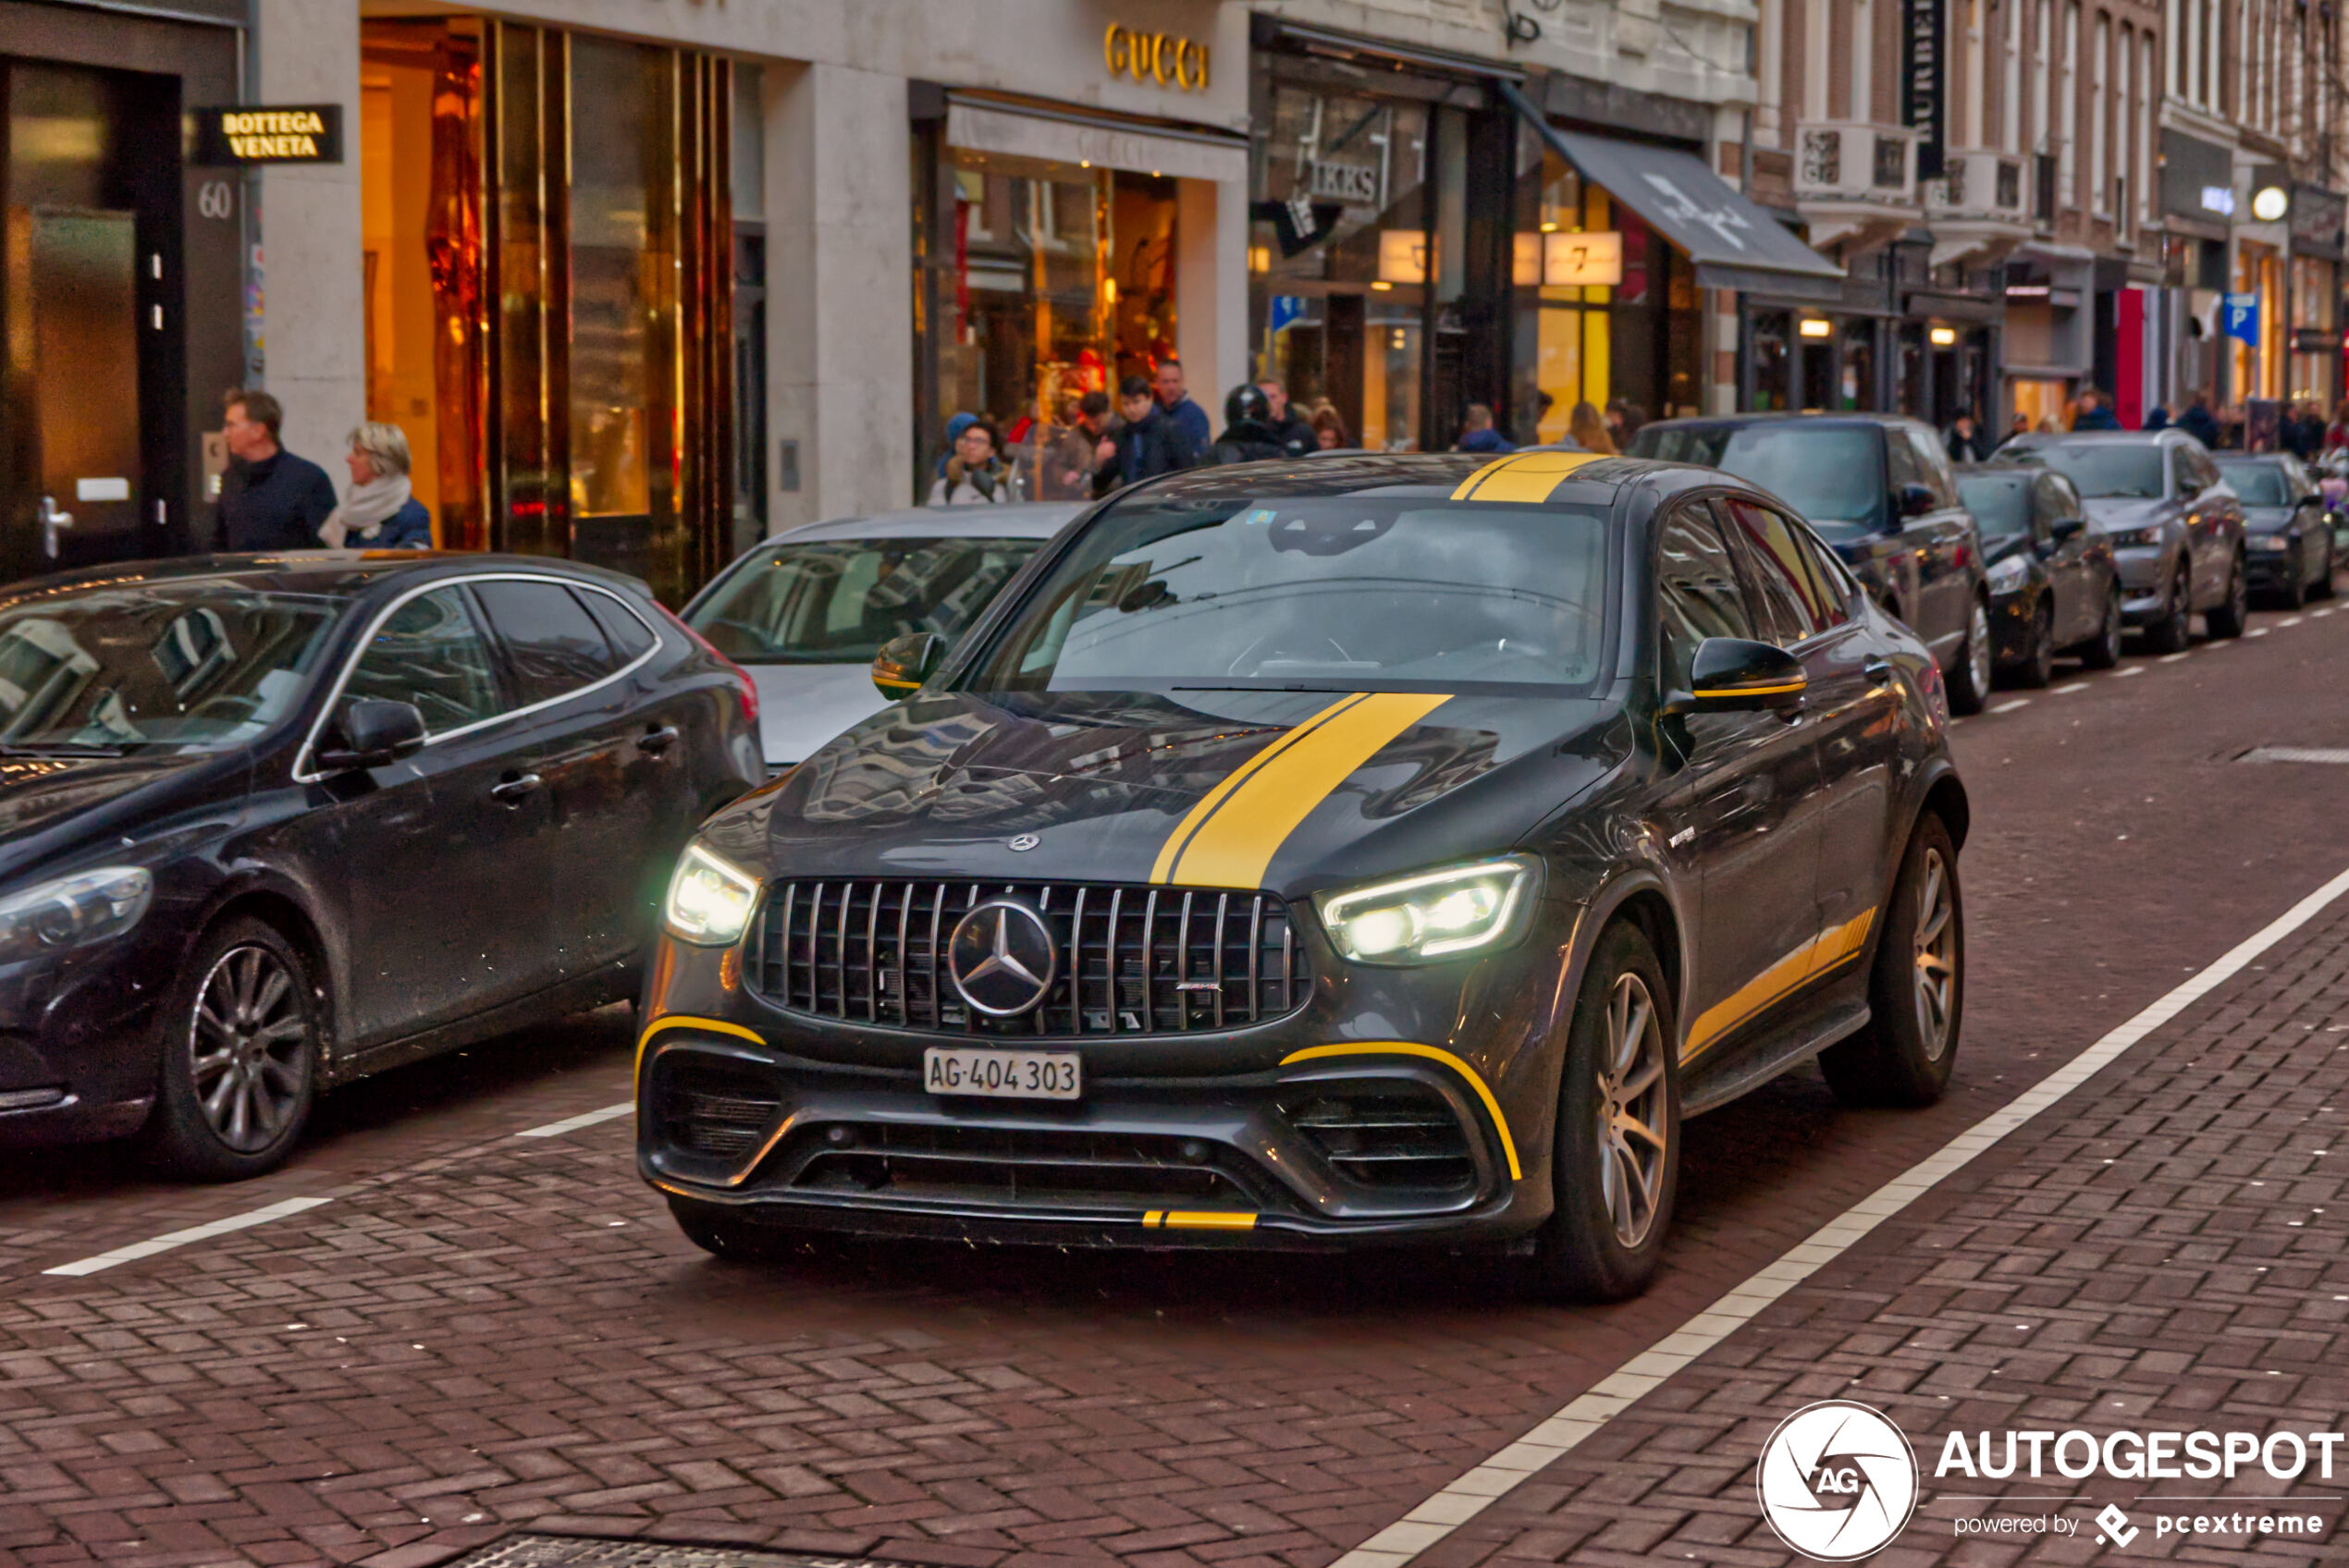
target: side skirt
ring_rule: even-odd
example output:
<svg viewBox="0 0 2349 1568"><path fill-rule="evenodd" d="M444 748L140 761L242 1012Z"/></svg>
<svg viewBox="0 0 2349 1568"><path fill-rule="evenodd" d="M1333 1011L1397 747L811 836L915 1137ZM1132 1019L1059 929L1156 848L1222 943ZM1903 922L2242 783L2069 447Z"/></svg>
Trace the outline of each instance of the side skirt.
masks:
<svg viewBox="0 0 2349 1568"><path fill-rule="evenodd" d="M1703 1062L1681 1085L1683 1119L1716 1109L1757 1088L1864 1027L1872 1016L1863 987L1849 975L1803 998L1747 1041L1717 1054L1718 1060Z"/></svg>

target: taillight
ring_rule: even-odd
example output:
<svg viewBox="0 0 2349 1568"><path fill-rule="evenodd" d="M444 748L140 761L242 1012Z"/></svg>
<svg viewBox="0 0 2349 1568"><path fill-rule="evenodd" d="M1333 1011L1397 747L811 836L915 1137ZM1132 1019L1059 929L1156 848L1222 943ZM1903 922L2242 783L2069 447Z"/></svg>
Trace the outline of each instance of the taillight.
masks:
<svg viewBox="0 0 2349 1568"><path fill-rule="evenodd" d="M698 649L731 671L739 683L739 700L746 724L756 729L759 713L759 698L755 682L748 673L723 654L695 630L665 606L658 606L663 615Z"/></svg>

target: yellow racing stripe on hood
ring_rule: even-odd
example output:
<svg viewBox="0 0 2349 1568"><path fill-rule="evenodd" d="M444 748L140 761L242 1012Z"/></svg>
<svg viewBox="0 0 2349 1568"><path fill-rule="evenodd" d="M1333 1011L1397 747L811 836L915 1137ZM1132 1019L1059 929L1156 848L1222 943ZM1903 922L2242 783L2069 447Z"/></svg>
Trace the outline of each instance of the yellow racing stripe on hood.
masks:
<svg viewBox="0 0 2349 1568"><path fill-rule="evenodd" d="M1300 741L1322 723L1369 697L1368 693L1350 693L1281 735L1239 766L1196 803L1169 836L1156 857L1149 880L1161 885L1170 881L1175 859L1201 824L1250 775L1290 746Z"/></svg>
<svg viewBox="0 0 2349 1568"><path fill-rule="evenodd" d="M1451 494L1452 500L1533 503L1546 501L1559 482L1580 468L1599 459L1604 454L1582 452L1529 452L1501 458L1478 469Z"/></svg>
<svg viewBox="0 0 2349 1568"><path fill-rule="evenodd" d="M1187 842L1169 841L1174 854L1161 853L1167 871L1152 880L1202 887L1261 888L1271 861L1289 835L1334 789L1384 746L1447 700L1449 694L1372 693L1331 708L1262 753L1225 783L1230 785L1192 827Z"/></svg>

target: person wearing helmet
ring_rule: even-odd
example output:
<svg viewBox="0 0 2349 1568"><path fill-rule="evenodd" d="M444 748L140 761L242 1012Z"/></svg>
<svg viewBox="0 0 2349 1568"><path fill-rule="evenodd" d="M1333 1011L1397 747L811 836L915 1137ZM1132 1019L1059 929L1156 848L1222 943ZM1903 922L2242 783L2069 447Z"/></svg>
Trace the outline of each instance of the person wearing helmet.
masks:
<svg viewBox="0 0 2349 1568"><path fill-rule="evenodd" d="M1224 407L1226 428L1212 447L1212 461L1222 464L1281 459L1289 455L1280 432L1273 425L1270 401L1261 388L1255 384L1241 384L1227 396Z"/></svg>

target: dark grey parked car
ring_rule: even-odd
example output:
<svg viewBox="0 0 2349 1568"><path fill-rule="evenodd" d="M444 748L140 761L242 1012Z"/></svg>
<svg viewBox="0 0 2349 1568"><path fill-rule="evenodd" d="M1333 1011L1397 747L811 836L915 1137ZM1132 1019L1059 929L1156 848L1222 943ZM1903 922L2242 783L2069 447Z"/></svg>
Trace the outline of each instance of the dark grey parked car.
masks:
<svg viewBox="0 0 2349 1568"><path fill-rule="evenodd" d="M2018 435L1998 450L1999 460L2047 466L2071 479L2083 496L2091 521L2114 545L2124 588L2124 617L2158 653L2178 652L2187 646L2190 615L2204 612L2209 636L2221 639L2240 636L2246 623L2249 588L2243 509L2206 448L2192 436L2172 428L2158 432L2102 432Z"/></svg>
<svg viewBox="0 0 2349 1568"><path fill-rule="evenodd" d="M2121 655L2123 598L2111 542L2087 526L2083 501L2069 479L2036 466L1993 464L1963 469L1959 475L1960 494L1982 532L2000 673L2021 686L2047 687L2058 652L2076 653L2089 668L2110 668Z"/></svg>
<svg viewBox="0 0 2349 1568"><path fill-rule="evenodd" d="M2317 482L2297 457L2280 453L2227 454L2215 459L2220 472L2243 506L2249 584L2253 592L2294 610L2310 599L2332 597L2336 556L2334 537Z"/></svg>
<svg viewBox="0 0 2349 1568"><path fill-rule="evenodd" d="M1974 520L1960 502L1955 475L1938 434L1919 421L1892 415L1857 414L1767 414L1654 422L1642 427L1630 445L1629 455L1708 465L1760 486L1791 505L1835 550L1859 579L1871 600L1915 631L1945 672L1951 712L1963 715L1980 711L1992 686L1993 634L1982 546Z"/></svg>

